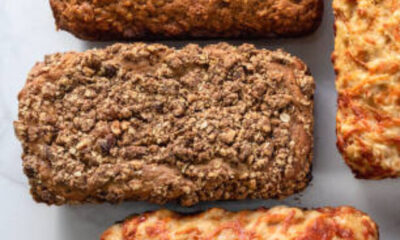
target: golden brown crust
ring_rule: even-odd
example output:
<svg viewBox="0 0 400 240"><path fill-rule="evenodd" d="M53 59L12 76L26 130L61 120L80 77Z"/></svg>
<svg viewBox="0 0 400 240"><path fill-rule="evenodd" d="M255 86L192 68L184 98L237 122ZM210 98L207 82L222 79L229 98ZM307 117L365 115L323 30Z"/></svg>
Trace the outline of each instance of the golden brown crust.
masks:
<svg viewBox="0 0 400 240"><path fill-rule="evenodd" d="M297 208L281 206L270 209L261 209L253 211L242 211L235 213L219 209L211 209L200 214L185 216L166 210L162 210L131 217L120 223L113 226L103 233L101 240L154 240L158 239L173 240L197 240L220 239L244 239L275 240L379 240L379 232L376 223L367 215L351 207L344 206L335 208L326 207L313 210L304 210Z"/></svg>
<svg viewBox="0 0 400 240"><path fill-rule="evenodd" d="M335 50L332 57L337 75L336 85L338 92L337 135L337 144L345 160L358 178L379 179L387 177L400 177L400 84L399 80L400 72L400 47L399 43L400 7L398 1L386 0L373 1L365 0L335 0L334 3L336 36L335 41Z"/></svg>
<svg viewBox="0 0 400 240"><path fill-rule="evenodd" d="M22 143L24 169L30 181L32 194L37 201L53 204L133 200L146 200L158 203L177 200L184 205L191 205L200 201L230 199L257 198L282 198L305 188L309 181L312 154L313 106L314 82L305 65L300 60L281 51L258 50L251 45L236 47L226 44L211 45L201 48L196 45L189 45L178 51L159 44L149 45L138 43L134 44L117 44L102 50L92 50L81 53L52 54L32 69L25 86L19 95L19 119L14 123L16 134Z"/></svg>
<svg viewBox="0 0 400 240"><path fill-rule="evenodd" d="M321 20L323 9L323 0L317 0L219 0L101 0L50 0L56 22L58 28L69 31L79 38L90 40L112 40L133 39L186 38L239 37L299 36L309 33L316 29Z"/></svg>

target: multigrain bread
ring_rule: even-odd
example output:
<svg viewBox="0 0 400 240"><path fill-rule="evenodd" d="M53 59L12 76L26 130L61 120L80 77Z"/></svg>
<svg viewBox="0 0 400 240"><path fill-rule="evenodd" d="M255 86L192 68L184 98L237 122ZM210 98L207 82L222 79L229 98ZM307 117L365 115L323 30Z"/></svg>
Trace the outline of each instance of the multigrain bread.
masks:
<svg viewBox="0 0 400 240"><path fill-rule="evenodd" d="M298 59L282 51L259 50L248 44L236 47L223 43L202 48L196 45L189 45L179 50L156 44L117 44L104 49L49 55L31 70L25 86L19 95L19 119L14 123L16 134L22 143L24 170L29 179L32 194L37 201L53 204L133 200L146 200L157 203L164 203L177 199L182 205L192 205L200 201L230 199L259 198L282 198L305 188L310 179L313 138L313 104L314 82L305 64Z"/></svg>
<svg viewBox="0 0 400 240"><path fill-rule="evenodd" d="M77 1L73 0L50 0L56 22L57 27L68 31L80 38L90 40L152 39L167 38L186 38L200 37L204 38L219 37L249 37L296 36L307 34L315 30L321 21L323 0L206 0L92 0Z"/></svg>
<svg viewBox="0 0 400 240"><path fill-rule="evenodd" d="M131 217L120 223L114 225L102 234L100 240L157 240L161 239L176 240L199 240L218 239L231 240L235 239L282 240L379 240L379 234L377 225L369 216L351 207L344 206L335 208L326 207L313 210L306 210L290 207L281 206L270 209L262 209L251 211L230 212L220 209L211 209L200 214L184 216L166 210L162 210Z"/></svg>
<svg viewBox="0 0 400 240"><path fill-rule="evenodd" d="M334 64L337 75L336 85L338 92L337 133L337 145L347 163L358 178L376 179L400 176L400 27L400 2L389 0L372 1L366 0L351 1L345 0L335 0L333 4L335 15L336 36L333 57Z"/></svg>

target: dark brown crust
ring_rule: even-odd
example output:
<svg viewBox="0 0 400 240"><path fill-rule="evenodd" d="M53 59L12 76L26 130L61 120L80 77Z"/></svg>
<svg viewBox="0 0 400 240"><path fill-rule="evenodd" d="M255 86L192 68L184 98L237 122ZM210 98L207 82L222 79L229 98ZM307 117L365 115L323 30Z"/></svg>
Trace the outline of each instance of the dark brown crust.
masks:
<svg viewBox="0 0 400 240"><path fill-rule="evenodd" d="M211 45L201 48L196 45L189 45L179 51L159 44L150 45L138 44L117 44L102 50L93 50L82 53L69 53L47 56L44 62L38 63L29 74L26 85L19 95L19 120L14 123L16 134L22 143L24 170L30 181L32 194L37 201L53 204L133 200L145 200L162 204L176 199L183 205L192 205L200 201L252 198L282 198L304 189L311 178L314 82L304 62L281 51L258 50L251 45L236 47L226 44Z"/></svg>
<svg viewBox="0 0 400 240"><path fill-rule="evenodd" d="M92 40L125 40L129 39L144 40L152 39L213 38L220 38L233 37L238 38L247 37L274 37L278 36L289 37L301 36L313 32L320 24L323 12L323 0L232 0L228 1L224 0L145 0L141 1L133 0L120 1L112 0L98 0L94 4L93 0L80 1L64 0L49 0L51 5L58 29L62 29L70 32L81 39Z"/></svg>

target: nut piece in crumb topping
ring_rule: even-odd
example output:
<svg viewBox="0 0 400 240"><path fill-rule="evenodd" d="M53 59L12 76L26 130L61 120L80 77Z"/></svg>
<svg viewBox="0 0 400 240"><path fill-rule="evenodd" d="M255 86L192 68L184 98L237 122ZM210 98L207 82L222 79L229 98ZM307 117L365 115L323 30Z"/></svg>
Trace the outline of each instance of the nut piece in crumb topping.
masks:
<svg viewBox="0 0 400 240"><path fill-rule="evenodd" d="M23 146L23 162L24 170L29 179L32 194L37 201L52 204L99 202L120 202L126 200L144 200L161 204L172 201L188 206L203 201L251 198L255 199L282 198L304 189L309 182L312 156L313 104L314 81L304 63L284 52L259 49L247 44L237 47L222 43L202 48L196 45L190 45L178 50L157 44L116 44L104 49L91 50L81 53L72 52L47 56L43 62L37 63L30 73L25 86L19 94L19 118L14 124L16 134Z"/></svg>

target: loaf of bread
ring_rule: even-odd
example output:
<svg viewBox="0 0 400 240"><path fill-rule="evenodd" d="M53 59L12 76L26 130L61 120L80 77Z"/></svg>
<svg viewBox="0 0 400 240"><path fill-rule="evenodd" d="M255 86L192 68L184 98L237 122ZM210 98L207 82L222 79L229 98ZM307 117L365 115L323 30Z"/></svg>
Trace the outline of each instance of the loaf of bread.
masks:
<svg viewBox="0 0 400 240"><path fill-rule="evenodd" d="M183 205L192 205L200 201L253 198L282 198L304 189L309 181L313 140L313 104L314 82L303 62L281 51L258 50L251 45L236 47L223 43L202 48L196 45L189 45L179 50L156 44L152 45L138 44L117 44L101 50L91 50L81 53L72 52L47 56L44 62L38 63L32 70L23 89L19 95L19 118L14 124L16 133L23 146L23 163L25 172L29 179L32 194L37 201L54 204L133 200L145 200L162 204L176 199Z"/></svg>
<svg viewBox="0 0 400 240"><path fill-rule="evenodd" d="M83 1L69 0L50 0L56 22L57 28L66 30L83 39L92 40L150 39L169 38L185 38L240 37L298 36L312 32L319 24L321 19L323 0L181 0L87 0Z"/></svg>
<svg viewBox="0 0 400 240"><path fill-rule="evenodd" d="M378 228L374 221L367 215L351 207L344 206L335 208L326 207L313 210L306 210L290 207L280 206L269 209L261 209L253 211L242 211L235 213L219 209L211 209L200 214L183 216L167 210L162 210L131 217L111 227L101 235L101 240L158 240L162 239L175 240L206 240L217 239L230 240L239 239L248 240L252 239L263 240L379 240Z"/></svg>
<svg viewBox="0 0 400 240"><path fill-rule="evenodd" d="M335 24L336 28L335 49L333 57L337 78L336 85L338 92L337 134L337 144L344 158L358 178L376 179L400 176L400 28L400 2L389 0L374 1L364 0L353 1L343 0L335 0L333 4L335 13Z"/></svg>

